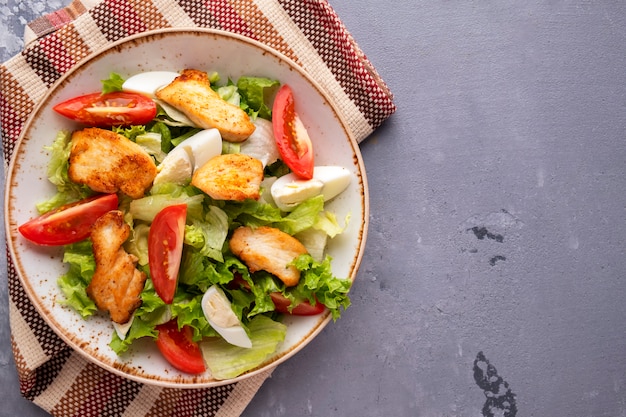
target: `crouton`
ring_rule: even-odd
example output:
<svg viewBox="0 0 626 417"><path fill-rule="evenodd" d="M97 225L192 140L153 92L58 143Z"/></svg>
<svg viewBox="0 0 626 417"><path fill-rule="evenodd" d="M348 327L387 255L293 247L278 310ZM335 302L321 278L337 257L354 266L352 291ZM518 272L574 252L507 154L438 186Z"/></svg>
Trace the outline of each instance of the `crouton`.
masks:
<svg viewBox="0 0 626 417"><path fill-rule="evenodd" d="M156 92L157 98L169 104L182 112L199 127L206 128L217 128L225 141L242 142L256 129L249 116L239 107L223 100L211 87L207 73L192 69L186 69L172 82Z"/></svg>
<svg viewBox="0 0 626 417"><path fill-rule="evenodd" d="M294 266L289 264L300 255L307 253L306 248L294 237L273 227L264 226L254 229L243 225L235 230L229 243L230 250L246 264L251 272L262 270L266 271L276 276L287 286L296 286L300 279L300 271Z"/></svg>
<svg viewBox="0 0 626 417"><path fill-rule="evenodd" d="M247 155L241 154L222 154L211 159L201 167L194 172L192 179L191 184L204 192L214 199L219 200L229 200L242 201L246 199L253 199L258 200L260 196L260 185L263 179L263 166L261 161Z"/></svg>
<svg viewBox="0 0 626 417"><path fill-rule="evenodd" d="M156 166L152 158L143 148L122 135L108 130L97 128L88 128L76 131L72 135L68 175L73 182L86 185L94 191L105 193L114 193L121 191L133 198L141 198L150 186L157 172Z"/></svg>
<svg viewBox="0 0 626 417"><path fill-rule="evenodd" d="M123 324L129 321L133 313L142 303L140 296L146 281L147 276L136 268L137 258L133 255L127 253L122 247L130 232L130 228L124 221L122 212L114 209L101 217L94 223L91 233L91 237L96 265L95 271L91 281L86 290L88 295L100 310L108 311L112 320L117 323Z"/></svg>

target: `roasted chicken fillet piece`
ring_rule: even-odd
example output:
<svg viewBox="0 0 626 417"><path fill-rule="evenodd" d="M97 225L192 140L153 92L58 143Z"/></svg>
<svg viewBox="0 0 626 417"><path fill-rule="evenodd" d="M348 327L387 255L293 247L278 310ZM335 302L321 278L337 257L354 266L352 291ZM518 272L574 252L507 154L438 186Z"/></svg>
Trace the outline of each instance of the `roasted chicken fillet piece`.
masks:
<svg viewBox="0 0 626 417"><path fill-rule="evenodd" d="M92 226L91 237L96 264L94 275L86 290L89 296L100 310L108 311L112 320L117 323L122 324L129 321L133 313L142 303L140 296L147 278L145 274L136 269L137 257L126 252L122 247L130 233L130 227L124 222L123 213L118 210L113 210L100 217Z"/></svg>
<svg viewBox="0 0 626 417"><path fill-rule="evenodd" d="M252 134L255 128L249 116L239 107L224 100L212 89L207 73L193 69L184 69L176 79L156 92L156 97L182 112L199 127L206 128L217 128L224 140L232 142L242 142Z"/></svg>
<svg viewBox="0 0 626 417"><path fill-rule="evenodd" d="M112 131L98 128L86 128L72 133L68 175L73 182L86 185L94 191L105 193L115 193L120 191L133 198L142 198L145 192L152 184L157 172L156 166L151 156L140 146L123 136Z"/></svg>
<svg viewBox="0 0 626 417"><path fill-rule="evenodd" d="M253 199L258 200L260 196L260 185L263 179L263 166L261 161L245 154L224 154L212 158L196 171L192 177L191 184L204 192L214 199L219 200L229 200L242 201L248 199Z"/></svg>
<svg viewBox="0 0 626 417"><path fill-rule="evenodd" d="M287 286L294 286L298 284L300 277L300 271L294 266L289 264L297 257L308 252L302 243L292 236L273 227L263 226L254 229L243 225L235 230L229 244L230 250L246 264L251 272L262 270L269 272L276 276Z"/></svg>

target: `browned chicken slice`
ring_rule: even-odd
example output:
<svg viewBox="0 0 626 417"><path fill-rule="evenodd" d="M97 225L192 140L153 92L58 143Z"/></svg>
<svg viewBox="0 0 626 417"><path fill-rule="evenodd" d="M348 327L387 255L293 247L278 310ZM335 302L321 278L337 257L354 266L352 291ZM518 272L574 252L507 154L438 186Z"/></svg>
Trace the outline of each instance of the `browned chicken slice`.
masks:
<svg viewBox="0 0 626 417"><path fill-rule="evenodd" d="M199 127L206 128L217 128L225 141L242 142L251 135L255 128L249 116L239 107L223 100L211 87L207 72L191 69L186 69L171 83L155 92L157 98L169 104L182 112Z"/></svg>
<svg viewBox="0 0 626 417"><path fill-rule="evenodd" d="M151 156L140 146L123 136L115 132L98 128L87 128L73 133L72 138L68 173L71 180L77 183L86 185L94 191L106 193L114 193L121 191L131 197L140 199L152 184L157 172L156 166Z"/></svg>
<svg viewBox="0 0 626 417"><path fill-rule="evenodd" d="M137 258L133 255L127 253L122 247L130 232L130 228L124 221L122 211L114 210L102 216L94 223L91 233L91 237L96 264L96 268L92 279L86 290L89 296L100 310L108 311L112 320L117 323L122 324L129 321L133 313L141 304L140 294L143 289L147 276L136 268Z"/></svg>
<svg viewBox="0 0 626 417"><path fill-rule="evenodd" d="M265 226L254 229L245 226L237 228L234 232L229 244L230 250L246 264L251 272L263 270L276 275L287 286L294 286L298 284L300 277L300 271L292 265L288 265L300 255L307 253L306 248L294 237L273 227Z"/></svg>
<svg viewBox="0 0 626 417"><path fill-rule="evenodd" d="M211 159L200 168L194 172L192 179L191 184L200 189L211 197L217 200L229 200L242 201L246 199L258 199L260 196L260 185L263 179L263 167L262 162L250 156L243 154L222 154Z"/></svg>

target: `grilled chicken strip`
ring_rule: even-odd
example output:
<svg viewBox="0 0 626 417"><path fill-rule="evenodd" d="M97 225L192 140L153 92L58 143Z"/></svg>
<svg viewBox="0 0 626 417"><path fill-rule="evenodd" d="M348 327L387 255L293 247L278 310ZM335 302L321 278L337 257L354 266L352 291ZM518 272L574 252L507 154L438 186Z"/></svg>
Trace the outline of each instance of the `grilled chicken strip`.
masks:
<svg viewBox="0 0 626 417"><path fill-rule="evenodd" d="M112 320L117 323L123 324L129 321L133 313L141 304L140 294L143 289L147 276L136 268L137 257L128 253L121 247L129 236L130 228L124 221L122 212L118 210L113 210L101 217L94 223L91 233L91 237L96 264L96 268L92 279L86 290L89 296L100 310L108 311Z"/></svg>
<svg viewBox="0 0 626 417"><path fill-rule="evenodd" d="M194 172L191 183L194 186L198 188L216 200L229 200L242 201L246 199L253 199L258 200L260 196L260 185L263 179L263 165L260 161L250 156L243 154L222 154L211 159L200 168Z"/></svg>
<svg viewBox="0 0 626 417"><path fill-rule="evenodd" d="M247 114L237 106L223 100L211 87L207 72L191 69L185 69L174 81L156 92L156 97L174 107L182 112L199 127L206 128L217 128L225 141L242 142L251 135L255 127Z"/></svg>
<svg viewBox="0 0 626 417"><path fill-rule="evenodd" d="M86 185L96 192L113 193L121 191L133 198L142 198L145 192L152 184L157 172L156 166L151 156L141 147L122 135L111 131L98 128L88 128L73 132L68 171L70 179L77 183Z"/></svg>
<svg viewBox="0 0 626 417"><path fill-rule="evenodd" d="M292 265L288 265L300 255L307 253L306 248L294 237L273 227L264 226L254 229L243 225L235 230L229 244L230 250L246 264L251 272L255 272L259 270L264 270L277 276L287 286L294 286L298 284L300 277L300 271Z"/></svg>

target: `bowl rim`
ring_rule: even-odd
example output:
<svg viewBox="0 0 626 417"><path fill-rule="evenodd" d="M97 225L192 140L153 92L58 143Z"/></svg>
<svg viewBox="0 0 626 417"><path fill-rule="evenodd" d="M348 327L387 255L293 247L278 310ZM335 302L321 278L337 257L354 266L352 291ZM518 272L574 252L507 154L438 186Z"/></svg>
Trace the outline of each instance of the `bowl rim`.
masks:
<svg viewBox="0 0 626 417"><path fill-rule="evenodd" d="M14 271L23 289L28 286L17 263L16 249L10 221L11 196L12 182L20 149L33 122L46 105L50 97L76 73L93 60L109 51L143 39L157 38L171 34L212 35L230 38L249 44L266 52L287 63L291 70L295 70L313 86L331 108L343 129L356 157L354 161L360 176L363 222L360 228L360 237L356 255L353 260L349 277L354 283L365 251L369 225L369 190L365 168L359 145L344 116L337 105L323 87L296 62L281 52L257 40L235 33L219 29L190 27L172 27L145 31L122 38L93 51L78 61L57 79L38 100L23 125L19 135L13 146L13 150L5 170L4 211L6 239L10 257L8 261L14 263ZM202 382L187 382L153 379L126 372L121 368L105 363L82 349L56 326L47 315L43 307L29 291L24 291L36 310L53 332L75 351L90 362L119 376L145 384L167 388L193 389L215 387L239 382L275 368L300 351L322 331L330 321L331 315L327 310L320 318L313 329L301 341L278 357L234 378L223 380L214 380Z"/></svg>

